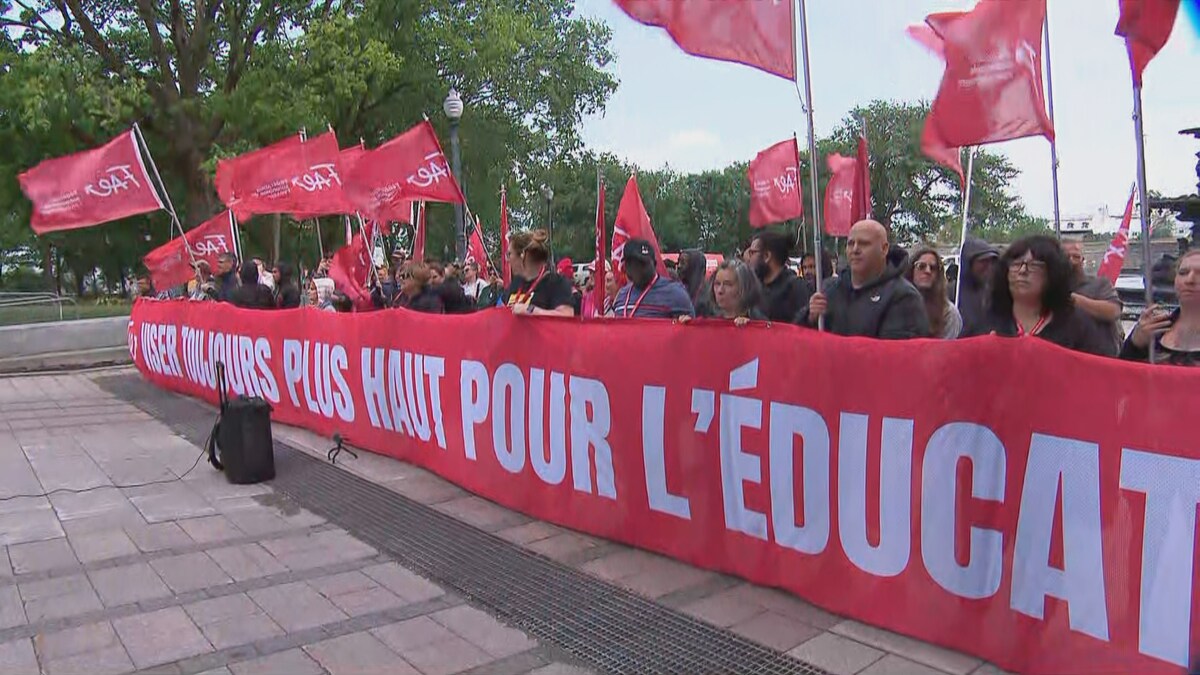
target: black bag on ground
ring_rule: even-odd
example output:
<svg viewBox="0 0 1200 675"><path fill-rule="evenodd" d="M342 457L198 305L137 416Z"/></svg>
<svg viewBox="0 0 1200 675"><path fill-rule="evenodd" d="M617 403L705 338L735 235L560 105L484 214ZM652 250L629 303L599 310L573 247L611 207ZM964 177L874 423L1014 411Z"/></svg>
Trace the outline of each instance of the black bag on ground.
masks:
<svg viewBox="0 0 1200 675"><path fill-rule="evenodd" d="M224 472L228 481L235 484L251 484L273 479L275 475L272 434L270 417L271 407L263 398L239 396L231 400L227 397L224 364L217 362L216 367L220 405L218 417L206 445L210 462L216 469Z"/></svg>

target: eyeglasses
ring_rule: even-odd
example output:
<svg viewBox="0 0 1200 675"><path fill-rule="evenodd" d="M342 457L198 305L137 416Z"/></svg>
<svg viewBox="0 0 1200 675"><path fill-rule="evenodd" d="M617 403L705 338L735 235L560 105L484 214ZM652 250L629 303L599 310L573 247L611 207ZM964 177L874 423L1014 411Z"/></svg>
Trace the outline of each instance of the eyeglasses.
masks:
<svg viewBox="0 0 1200 675"><path fill-rule="evenodd" d="M918 262L913 266L916 271L923 272L934 272L938 271L938 265L934 263Z"/></svg>
<svg viewBox="0 0 1200 675"><path fill-rule="evenodd" d="M1010 274L1017 273L1044 273L1048 267L1044 261L1030 260L1013 261L1008 270Z"/></svg>

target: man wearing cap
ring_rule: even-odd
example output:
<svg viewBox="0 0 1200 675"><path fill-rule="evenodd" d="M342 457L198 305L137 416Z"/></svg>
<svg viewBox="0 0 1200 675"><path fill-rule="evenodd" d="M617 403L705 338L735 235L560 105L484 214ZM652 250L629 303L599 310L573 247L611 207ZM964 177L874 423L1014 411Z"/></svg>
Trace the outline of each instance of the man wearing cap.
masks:
<svg viewBox="0 0 1200 675"><path fill-rule="evenodd" d="M960 274L962 274L961 289L957 304L963 322L962 335L972 335L977 333L980 327L988 322L985 301L990 295L990 287L994 266L999 257L999 252L984 240L974 237L967 237L962 247Z"/></svg>
<svg viewBox="0 0 1200 675"><path fill-rule="evenodd" d="M629 282L618 292L614 302L614 315L619 318L665 318L674 319L682 316L695 317L695 311L686 289L678 282L658 275L656 271L657 263L653 249L647 240L631 239L624 245L623 267Z"/></svg>

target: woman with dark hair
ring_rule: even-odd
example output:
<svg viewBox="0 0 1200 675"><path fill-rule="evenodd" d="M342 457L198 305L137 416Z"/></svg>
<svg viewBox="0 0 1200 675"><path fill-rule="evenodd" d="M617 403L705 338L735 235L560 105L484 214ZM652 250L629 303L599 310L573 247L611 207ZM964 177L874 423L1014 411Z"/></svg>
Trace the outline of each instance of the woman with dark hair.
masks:
<svg viewBox="0 0 1200 675"><path fill-rule="evenodd" d="M701 251L693 249L682 251L679 256L677 268L679 279L686 289L694 306L698 303L705 292L705 283L707 276L707 259Z"/></svg>
<svg viewBox="0 0 1200 675"><path fill-rule="evenodd" d="M1174 279L1174 287L1178 295L1179 307L1172 312L1155 305L1147 308L1125 342L1120 354L1121 359L1143 361L1150 360L1150 346L1152 339L1155 347L1152 363L1194 367L1200 366L1200 248L1186 252L1179 258Z"/></svg>
<svg viewBox="0 0 1200 675"><path fill-rule="evenodd" d="M230 295L230 302L239 308L254 309L274 309L276 305L270 289L259 283L259 271L257 265L252 261L244 261L239 270L241 285L234 289Z"/></svg>
<svg viewBox="0 0 1200 675"><path fill-rule="evenodd" d="M509 292L508 304L514 314L535 315L574 316L573 283L549 268L549 235L545 229L538 230L518 232L511 236L507 253L514 280Z"/></svg>
<svg viewBox="0 0 1200 675"><path fill-rule="evenodd" d="M947 283L942 259L935 249L923 248L916 251L911 258L912 264L905 277L921 292L931 328L931 335L947 339L956 339L962 330L962 319L957 309L947 298Z"/></svg>
<svg viewBox="0 0 1200 675"><path fill-rule="evenodd" d="M397 299L397 306L418 312L442 314L444 310L443 300L431 283L432 274L429 266L418 262L410 262L405 265L398 278L400 283L400 293Z"/></svg>
<svg viewBox="0 0 1200 675"><path fill-rule="evenodd" d="M768 319L760 308L762 301L762 284L750 266L739 260L731 259L721 263L714 274L706 297L702 298L698 307L704 308L698 316L731 320L738 326L743 326L751 320L764 321ZM691 317L682 316L677 320L685 324Z"/></svg>
<svg viewBox="0 0 1200 675"><path fill-rule="evenodd" d="M1075 311L1071 298L1071 265L1057 240L1050 236L1036 235L1021 239L1009 246L996 264L987 317L971 335L992 334L1008 337L1035 336L1071 350L1115 357L1112 339L1100 334L1094 323Z"/></svg>

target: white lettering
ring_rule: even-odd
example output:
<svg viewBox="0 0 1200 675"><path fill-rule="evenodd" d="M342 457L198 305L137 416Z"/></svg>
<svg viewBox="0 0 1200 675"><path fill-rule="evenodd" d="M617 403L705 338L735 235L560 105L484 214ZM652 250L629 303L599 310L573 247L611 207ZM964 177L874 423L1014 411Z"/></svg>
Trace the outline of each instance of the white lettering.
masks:
<svg viewBox="0 0 1200 675"><path fill-rule="evenodd" d="M867 455L868 415L842 413L840 417L838 475L838 511L839 533L846 556L860 569L876 576L891 577L900 574L908 564L911 546L911 476L913 421L904 419L883 418L880 452L879 544L873 547L868 540L866 507L869 482L867 478Z"/></svg>
<svg viewBox="0 0 1200 675"><path fill-rule="evenodd" d="M812 409L772 402L770 409L769 434L769 474L773 524L776 543L803 553L818 554L826 549L830 532L830 440L828 427L822 417ZM797 525L795 513L794 441L798 435L802 442L803 526Z"/></svg>

